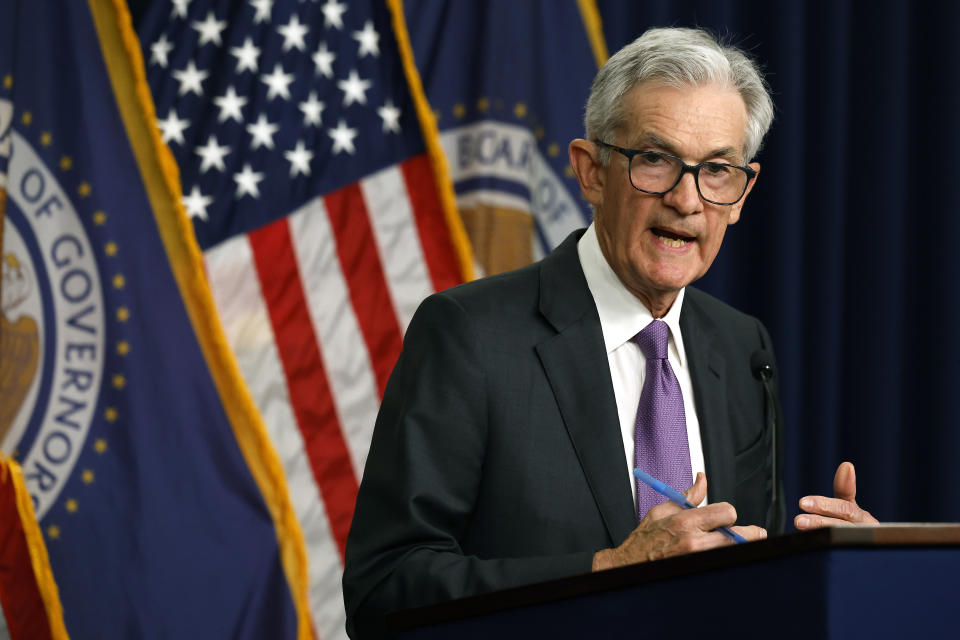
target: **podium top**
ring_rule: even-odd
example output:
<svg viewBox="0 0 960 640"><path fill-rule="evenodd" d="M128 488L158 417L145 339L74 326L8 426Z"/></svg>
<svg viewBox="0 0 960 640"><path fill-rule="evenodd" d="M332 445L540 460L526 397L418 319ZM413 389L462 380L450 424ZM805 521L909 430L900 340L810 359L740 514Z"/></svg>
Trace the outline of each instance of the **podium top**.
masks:
<svg viewBox="0 0 960 640"><path fill-rule="evenodd" d="M636 564L600 572L578 575L542 583L532 584L428 606L388 613L386 620L388 628L395 632L407 630L425 625L456 620L512 608L526 607L552 601L616 589L792 555L839 548L930 547L960 547L960 524L920 523L893 523L870 526L860 525L833 527L795 533L740 545L728 546L647 563Z"/></svg>
<svg viewBox="0 0 960 640"><path fill-rule="evenodd" d="M783 536L787 538L826 532L828 546L899 546L906 545L915 546L960 545L960 524L954 523L889 523L877 525L857 525L833 527Z"/></svg>

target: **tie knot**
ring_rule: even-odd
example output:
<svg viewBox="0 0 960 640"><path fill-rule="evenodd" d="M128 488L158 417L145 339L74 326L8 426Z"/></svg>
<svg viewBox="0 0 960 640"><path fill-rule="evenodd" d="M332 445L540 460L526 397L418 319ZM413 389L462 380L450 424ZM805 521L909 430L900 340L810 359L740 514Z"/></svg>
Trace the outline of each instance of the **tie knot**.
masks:
<svg viewBox="0 0 960 640"><path fill-rule="evenodd" d="M669 327L663 320L655 319L633 338L640 348L646 359L666 359L669 335Z"/></svg>

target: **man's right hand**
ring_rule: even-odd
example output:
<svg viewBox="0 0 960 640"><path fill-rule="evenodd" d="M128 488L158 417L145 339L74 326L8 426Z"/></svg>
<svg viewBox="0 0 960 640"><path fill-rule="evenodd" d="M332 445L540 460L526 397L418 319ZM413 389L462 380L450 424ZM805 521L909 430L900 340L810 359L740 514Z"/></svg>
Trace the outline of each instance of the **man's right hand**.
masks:
<svg viewBox="0 0 960 640"><path fill-rule="evenodd" d="M731 526L736 520L736 510L728 503L717 503L694 509L685 509L671 502L667 501L651 509L623 543L615 548L598 551L594 556L592 570L596 571L699 551L735 543L714 529L721 526ZM699 505L707 495L706 476L702 472L697 474L695 482L685 493L691 503ZM767 538L766 529L755 526L740 526L733 529L749 541Z"/></svg>

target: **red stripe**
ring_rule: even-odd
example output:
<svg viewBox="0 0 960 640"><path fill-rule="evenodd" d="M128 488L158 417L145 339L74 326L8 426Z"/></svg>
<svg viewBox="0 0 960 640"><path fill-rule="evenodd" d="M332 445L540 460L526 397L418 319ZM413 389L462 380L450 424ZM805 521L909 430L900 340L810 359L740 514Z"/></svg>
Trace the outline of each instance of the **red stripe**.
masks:
<svg viewBox="0 0 960 640"><path fill-rule="evenodd" d="M402 164L402 169L415 218L421 244L435 291L440 291L461 283L462 275L451 235L439 197L434 173L429 158L425 153L411 158Z"/></svg>
<svg viewBox="0 0 960 640"><path fill-rule="evenodd" d="M52 637L46 610L42 600L30 558L24 530L17 509L13 482L10 471L0 467L0 601L11 639L16 640L21 638L40 639Z"/></svg>
<svg viewBox="0 0 960 640"><path fill-rule="evenodd" d="M402 335L383 270L365 202L358 184L354 183L325 196L324 201L335 238L340 264L346 280L353 308L371 360L380 396L382 398L387 381L401 351Z"/></svg>
<svg viewBox="0 0 960 640"><path fill-rule="evenodd" d="M351 461L321 356L321 347L314 332L286 218L248 234L264 299L268 309L294 412L306 449L316 483L320 490L332 531L342 560L358 488L357 477Z"/></svg>

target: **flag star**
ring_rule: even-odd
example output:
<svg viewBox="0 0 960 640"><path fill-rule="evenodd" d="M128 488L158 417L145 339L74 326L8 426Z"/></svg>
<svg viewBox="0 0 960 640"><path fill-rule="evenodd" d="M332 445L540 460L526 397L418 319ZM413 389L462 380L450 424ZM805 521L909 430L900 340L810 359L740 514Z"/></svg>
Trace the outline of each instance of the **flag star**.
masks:
<svg viewBox="0 0 960 640"><path fill-rule="evenodd" d="M260 54L260 49L253 45L252 38L247 37L241 47L232 47L229 52L237 58L236 73L238 74L245 70L249 70L256 73L258 69L258 58Z"/></svg>
<svg viewBox="0 0 960 640"><path fill-rule="evenodd" d="M262 22L270 22L273 0L250 0L250 4L255 10L255 14L253 20L253 24L258 24Z"/></svg>
<svg viewBox="0 0 960 640"><path fill-rule="evenodd" d="M179 119L175 109L171 107L165 120L158 120L158 127L161 129L163 141L167 143L173 141L182 144L186 143L182 132L189 126L190 122L185 119Z"/></svg>
<svg viewBox="0 0 960 640"><path fill-rule="evenodd" d="M345 151L350 154L355 153L355 147L353 141L357 134L357 130L346 126L345 120L341 119L337 127L328 131L328 135L332 138L333 142L332 152L336 154L342 151Z"/></svg>
<svg viewBox="0 0 960 640"><path fill-rule="evenodd" d="M305 35L308 33L308 28L304 25L300 23L298 17L294 13L288 23L277 28L278 33L283 36L284 40L282 48L285 53L294 48L301 51L306 51Z"/></svg>
<svg viewBox="0 0 960 640"><path fill-rule="evenodd" d="M324 15L324 24L327 28L331 26L339 30L343 28L343 15L347 8L346 4L341 4L333 0L328 0L321 8Z"/></svg>
<svg viewBox="0 0 960 640"><path fill-rule="evenodd" d="M214 98L214 103L220 110L218 117L218 122L224 122L229 119L233 119L241 123L243 122L242 108L249 100L245 97L237 95L233 86L229 86L224 96Z"/></svg>
<svg viewBox="0 0 960 640"><path fill-rule="evenodd" d="M183 96L190 92L194 92L199 96L203 96L203 92L201 83L208 77L209 73L196 68L195 64L192 60L188 62L186 69L179 71L173 71L172 74L176 80L180 83L178 95Z"/></svg>
<svg viewBox="0 0 960 640"><path fill-rule="evenodd" d="M353 31L353 38L358 41L359 45L358 57L361 58L369 54L376 58L379 54L378 41L380 36L375 30L372 21L367 20L362 31Z"/></svg>
<svg viewBox="0 0 960 640"><path fill-rule="evenodd" d="M198 218L204 221L208 220L207 212L207 208L213 201L213 197L203 195L200 191L198 186L194 185L191 190L190 194L182 198L182 202L190 219Z"/></svg>
<svg viewBox="0 0 960 640"><path fill-rule="evenodd" d="M271 123L267 121L265 114L260 114L256 123L248 124L246 128L247 132L252 136L251 149L256 149L262 146L270 149L274 149L273 135L279 130L279 126Z"/></svg>
<svg viewBox="0 0 960 640"><path fill-rule="evenodd" d="M216 21L213 11L209 11L206 18L203 22L194 21L191 26L198 32L199 36L198 45L202 46L207 43L212 43L218 46L222 44L221 33L227 26L227 21Z"/></svg>
<svg viewBox="0 0 960 640"><path fill-rule="evenodd" d="M351 70L348 79L337 82L338 86L344 93L344 98L343 107L348 106L354 102L358 102L361 104L366 104L366 98L365 91L369 89L372 83L359 77L356 70Z"/></svg>
<svg viewBox="0 0 960 640"><path fill-rule="evenodd" d="M289 85L294 81L294 74L285 74L280 63L277 63L273 72L262 77L262 82L268 85L267 99L270 100L278 96L286 99L290 99Z"/></svg>
<svg viewBox="0 0 960 640"><path fill-rule="evenodd" d="M303 141L298 139L295 149L284 152L284 157L291 163L290 172L290 177L293 178L300 174L310 176L310 162L315 154L311 151L306 149Z"/></svg>
<svg viewBox="0 0 960 640"><path fill-rule="evenodd" d="M333 78L333 71L332 64L336 57L334 53L328 50L325 42L321 42L317 50L312 57L314 63L316 67L316 73L328 78Z"/></svg>
<svg viewBox="0 0 960 640"><path fill-rule="evenodd" d="M244 165L243 170L235 174L233 178L237 185L236 196L238 199L245 195L249 195L255 198L259 198L260 194L258 185L264 178L264 174L260 172L254 172L249 163Z"/></svg>
<svg viewBox="0 0 960 640"><path fill-rule="evenodd" d="M222 172L226 170L224 159L226 155L230 153L230 148L226 146L220 146L215 135L211 135L206 145L197 147L195 153L201 157L200 173L203 174L212 167Z"/></svg>
<svg viewBox="0 0 960 640"><path fill-rule="evenodd" d="M186 19L188 12L188 7L190 0L173 0L173 10L171 14L172 17L180 17Z"/></svg>
<svg viewBox="0 0 960 640"><path fill-rule="evenodd" d="M161 34L160 39L158 40L150 46L151 52L151 64L157 64L164 69L168 66L168 55L173 49L173 45L167 39L165 34Z"/></svg>
<svg viewBox="0 0 960 640"><path fill-rule="evenodd" d="M388 101L376 111L383 121L383 132L391 132L400 133L400 128L399 119L401 114L401 110L393 105L392 101Z"/></svg>
<svg viewBox="0 0 960 640"><path fill-rule="evenodd" d="M317 100L316 92L311 92L308 97L307 101L299 103L299 109L304 113L304 127L312 125L321 126L321 121L322 113L325 107L324 103Z"/></svg>

